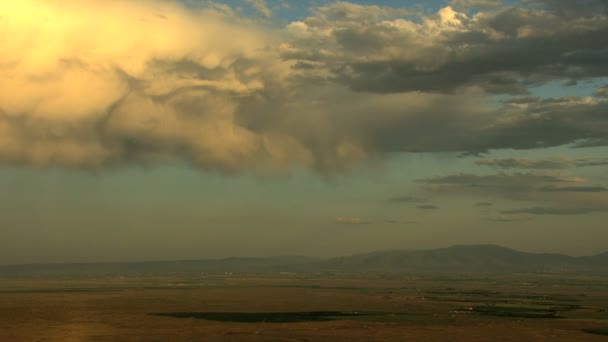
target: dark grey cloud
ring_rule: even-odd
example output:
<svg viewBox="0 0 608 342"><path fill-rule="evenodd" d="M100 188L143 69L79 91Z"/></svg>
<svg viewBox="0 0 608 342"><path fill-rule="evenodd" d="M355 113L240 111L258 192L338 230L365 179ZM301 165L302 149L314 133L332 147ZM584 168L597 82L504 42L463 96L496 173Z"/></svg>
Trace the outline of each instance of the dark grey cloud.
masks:
<svg viewBox="0 0 608 342"><path fill-rule="evenodd" d="M558 16L565 17L594 16L602 15L608 13L608 1L604 0L523 0L523 3L533 7L545 9Z"/></svg>
<svg viewBox="0 0 608 342"><path fill-rule="evenodd" d="M334 222L341 225L368 225L376 223L393 224L406 224L417 223L417 221L407 220L385 219L373 219L361 217L337 217Z"/></svg>
<svg viewBox="0 0 608 342"><path fill-rule="evenodd" d="M608 158L578 158L580 159L576 159L576 165L579 166L603 166L608 165Z"/></svg>
<svg viewBox="0 0 608 342"><path fill-rule="evenodd" d="M527 173L496 174L488 175L481 175L462 173L424 179L418 181L425 184L433 190L442 191L442 190L459 192L466 191L482 193L508 194L523 193L534 191L550 186L565 185L579 182L580 178L562 176L549 174Z"/></svg>
<svg viewBox="0 0 608 342"><path fill-rule="evenodd" d="M420 205L415 208L427 210L435 210L439 209L439 207L435 205L433 205L427 204L429 205Z"/></svg>
<svg viewBox="0 0 608 342"><path fill-rule="evenodd" d="M506 214L521 214L544 215L581 215L591 213L599 210L596 208L574 207L567 208L549 207L529 207L531 208L526 208L510 210L504 210L500 212Z"/></svg>
<svg viewBox="0 0 608 342"><path fill-rule="evenodd" d="M495 149L532 149L576 143L580 146L599 146L608 143L607 118L603 115L608 109L605 100L567 96L555 98L520 97L505 101L502 107L479 106L486 100L465 91L471 87L498 93L526 93L529 86L540 85L553 80L573 80L599 77L605 74L608 67L604 54L608 49L608 16L590 17L583 15L574 18L557 15L543 6L508 7L471 17L446 8L435 15L416 20L404 14L399 19L387 8L374 8L374 15L368 15L364 6L340 6L340 16L326 14L336 10L330 4L314 16L290 25L289 29L293 34L292 41L284 46L281 56L287 61L315 66L315 71L296 72L293 78L303 83L322 80L330 84L344 85L363 96L370 93L393 94L411 94L432 97L429 93L444 93L436 96L435 107L423 109L415 105L403 103L401 115L386 110L372 121L352 122L351 127L360 129L366 146L378 151L391 152L464 152L473 154ZM356 120L360 111L379 113L378 109L358 107L352 113L349 120ZM458 93L455 98L445 93Z"/></svg>
<svg viewBox="0 0 608 342"><path fill-rule="evenodd" d="M328 79L345 84L358 91L385 93L414 91L435 92L453 92L466 87L478 87L492 93L526 94L528 86L542 84L552 80L578 80L608 76L608 16L603 11L603 1L574 6L560 1L531 2L526 6L504 6L500 9L471 16L445 8L436 14L422 18L394 18L394 11L376 12L374 16L365 15L366 7L343 8L339 17L325 14L336 10L330 5L301 22L288 53L282 55L286 60L307 61L323 65ZM498 5L496 1L455 1L468 7L481 4L494 8ZM306 56L303 51L325 51Z"/></svg>
<svg viewBox="0 0 608 342"><path fill-rule="evenodd" d="M575 164L568 160L562 159L543 159L513 158L483 158L474 162L478 165L489 166L507 169L513 168L534 169L564 169L573 167Z"/></svg>
<svg viewBox="0 0 608 342"><path fill-rule="evenodd" d="M477 165L490 166L505 169L512 169L516 168L521 169L567 169L576 167L595 166L601 166L608 165L608 158L577 158L555 157L554 158L544 159L516 158L485 158L474 161Z"/></svg>
<svg viewBox="0 0 608 342"><path fill-rule="evenodd" d="M578 166L603 166L608 165L608 158L577 158L579 159L575 159L577 167Z"/></svg>
<svg viewBox="0 0 608 342"><path fill-rule="evenodd" d="M550 187L545 187L541 189L541 191L554 192L604 192L608 191L608 189L604 187L594 186L562 187L558 187L548 186Z"/></svg>
<svg viewBox="0 0 608 342"><path fill-rule="evenodd" d="M575 148L596 147L608 146L608 138L589 138L591 139L587 139L574 143L573 146Z"/></svg>
<svg viewBox="0 0 608 342"><path fill-rule="evenodd" d="M558 98L548 98L524 105L508 105L502 110L501 117L492 129L488 129L482 132L477 143L479 148L486 144L487 148L509 148L522 149L539 148L563 145L576 142L582 143L593 142L598 146L604 143L608 138L608 131L606 127L607 118L603 115L608 109L608 102L590 98L572 97L562 97Z"/></svg>
<svg viewBox="0 0 608 342"><path fill-rule="evenodd" d="M486 198L490 196L517 202L534 203L539 205L519 209L499 211L503 215L574 215L608 211L608 189L602 186L591 185L588 180L580 177L551 174L527 173L503 173L488 175L460 174L443 176L420 180L428 191L457 196L482 196Z"/></svg>

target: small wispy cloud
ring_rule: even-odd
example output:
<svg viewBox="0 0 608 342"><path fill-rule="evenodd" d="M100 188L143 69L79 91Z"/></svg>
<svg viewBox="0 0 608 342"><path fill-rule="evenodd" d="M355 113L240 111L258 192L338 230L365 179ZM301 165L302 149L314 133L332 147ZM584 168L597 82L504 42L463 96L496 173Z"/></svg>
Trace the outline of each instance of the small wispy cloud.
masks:
<svg viewBox="0 0 608 342"><path fill-rule="evenodd" d="M431 210L435 210L439 209L439 207L435 205L431 205L430 204L426 205L421 205L417 206L418 209Z"/></svg>
<svg viewBox="0 0 608 342"><path fill-rule="evenodd" d="M485 158L477 160L475 164L482 166L488 166L503 169L535 169L539 170L566 169L580 167L599 166L608 165L608 158L578 158L556 157L541 159L519 158Z"/></svg>
<svg viewBox="0 0 608 342"><path fill-rule="evenodd" d="M581 215L599 211L599 208L583 207L566 207L562 208L558 207L542 207L533 207L501 211L501 213L506 214L521 214L544 215L558 215L562 216L575 215Z"/></svg>
<svg viewBox="0 0 608 342"><path fill-rule="evenodd" d="M271 10L268 6L265 0L244 0L257 10L264 15L264 16L269 17L273 14Z"/></svg>
<svg viewBox="0 0 608 342"><path fill-rule="evenodd" d="M426 201L427 200L418 197L412 196L396 196L398 197L393 197L388 199L388 202L395 203L421 203Z"/></svg>
<svg viewBox="0 0 608 342"><path fill-rule="evenodd" d="M500 214L509 215L581 215L596 212L608 212L608 187L591 183L588 179L572 175L549 173L529 172L531 173L505 173L485 175L461 174L456 174L420 180L425 186L428 191L445 193L453 195L484 196L479 199L488 199L492 196L520 202L525 202L530 206L517 209L499 211ZM478 202L477 207L490 207L490 202ZM529 203L536 203L534 206Z"/></svg>
<svg viewBox="0 0 608 342"><path fill-rule="evenodd" d="M381 222L388 224L408 224L417 223L417 221L409 220L397 220L389 219L385 219Z"/></svg>
<svg viewBox="0 0 608 342"><path fill-rule="evenodd" d="M603 187L599 186L590 186L568 187L556 187L548 186L550 187L545 187L541 189L541 191L550 192L604 192L608 191L608 188Z"/></svg>
<svg viewBox="0 0 608 342"><path fill-rule="evenodd" d="M504 6L504 2L501 0L452 0L448 3L452 6L458 9L465 10L469 10L473 8L478 9L494 9L499 7Z"/></svg>
<svg viewBox="0 0 608 342"><path fill-rule="evenodd" d="M469 193L507 194L533 192L548 186L570 186L574 184L584 183L585 179L580 177L539 173L523 173L501 174L481 175L461 173L444 176L418 180L420 182L426 184L430 190Z"/></svg>
<svg viewBox="0 0 608 342"><path fill-rule="evenodd" d="M370 224L374 221L365 218L357 217L338 217L335 219L335 223L340 224L361 225L366 224Z"/></svg>
<svg viewBox="0 0 608 342"><path fill-rule="evenodd" d="M596 90L595 95L597 96L604 97L608 97L608 85L604 85Z"/></svg>
<svg viewBox="0 0 608 342"><path fill-rule="evenodd" d="M499 222L503 222L507 223L512 222L519 222L528 221L532 219L531 217L527 216L504 215L503 215L497 215L499 216L495 216L487 218L488 221Z"/></svg>

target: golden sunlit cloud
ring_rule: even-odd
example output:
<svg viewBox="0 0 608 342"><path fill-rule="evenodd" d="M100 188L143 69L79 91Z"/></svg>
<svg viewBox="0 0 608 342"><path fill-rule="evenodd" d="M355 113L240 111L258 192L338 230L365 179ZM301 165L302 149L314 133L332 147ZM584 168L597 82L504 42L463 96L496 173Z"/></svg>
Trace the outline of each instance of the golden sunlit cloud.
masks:
<svg viewBox="0 0 608 342"><path fill-rule="evenodd" d="M97 166L127 158L144 159L186 155L186 159L198 164L230 169L238 164L257 163L257 159L306 158L306 153L299 157L298 145L287 137L257 134L238 125L234 116L239 106L239 98L247 97L264 88L267 76L279 77L277 60L271 61L264 50L269 41L268 34L236 18L213 10L188 10L174 3L163 1L59 1L25 0L0 4L0 12L5 14L0 20L0 88L7 91L0 92L0 156L2 160L40 165Z"/></svg>
<svg viewBox="0 0 608 342"><path fill-rule="evenodd" d="M182 161L207 170L247 172L285 170L297 165L325 173L340 172L357 163L381 160L389 152L482 152L490 149L547 147L575 142L602 145L607 133L600 115L608 101L600 96L557 98L545 101L526 96L497 104L489 94L525 94L530 77L535 82L588 77L600 68L592 58L553 60L556 55L569 56L579 48L560 27L571 25L578 35L592 37L605 28L607 18L561 17L530 9L481 12L470 16L447 6L430 15L416 14L420 20L408 19L414 12L396 8L338 3L316 8L310 17L276 28L236 15L234 11L214 5L194 9L173 1L25 0L0 3L0 164L98 168L114 165ZM541 39L552 39L560 52L538 53L538 60L488 63L497 53L504 54L504 45L514 50L505 55L517 56L531 46L542 46ZM264 1L249 2L269 17L272 13ZM506 21L523 27L505 28L495 23ZM547 65L564 65L543 75ZM544 18L530 23L531 13ZM478 68L480 56L484 56L485 68Z"/></svg>

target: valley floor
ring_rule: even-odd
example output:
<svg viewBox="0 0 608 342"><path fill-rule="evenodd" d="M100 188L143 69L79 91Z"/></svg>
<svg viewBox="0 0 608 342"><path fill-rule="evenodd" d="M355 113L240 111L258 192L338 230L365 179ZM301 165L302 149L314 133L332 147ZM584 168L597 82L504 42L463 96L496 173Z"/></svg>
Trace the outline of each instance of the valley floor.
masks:
<svg viewBox="0 0 608 342"><path fill-rule="evenodd" d="M529 275L418 275L388 276L289 274L272 275L202 274L194 276L115 276L103 278L52 278L0 279L0 341L330 341L606 341L608 333L608 277Z"/></svg>

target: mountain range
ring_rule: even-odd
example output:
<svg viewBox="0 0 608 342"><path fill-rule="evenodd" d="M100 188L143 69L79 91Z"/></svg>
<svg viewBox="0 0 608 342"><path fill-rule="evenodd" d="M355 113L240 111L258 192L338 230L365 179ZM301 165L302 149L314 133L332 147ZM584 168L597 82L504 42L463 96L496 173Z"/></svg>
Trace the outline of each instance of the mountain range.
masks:
<svg viewBox="0 0 608 342"><path fill-rule="evenodd" d="M459 245L445 248L426 250L405 250L383 251L326 259L318 259L303 257L233 258L215 259L170 261L53 264L0 265L0 277L21 276L71 276L75 275L86 276L144 274L188 274L211 273L247 273L304 272L311 273L324 272L347 273L550 273L608 274L608 252L592 256L576 257L561 254L527 253L495 245Z"/></svg>

